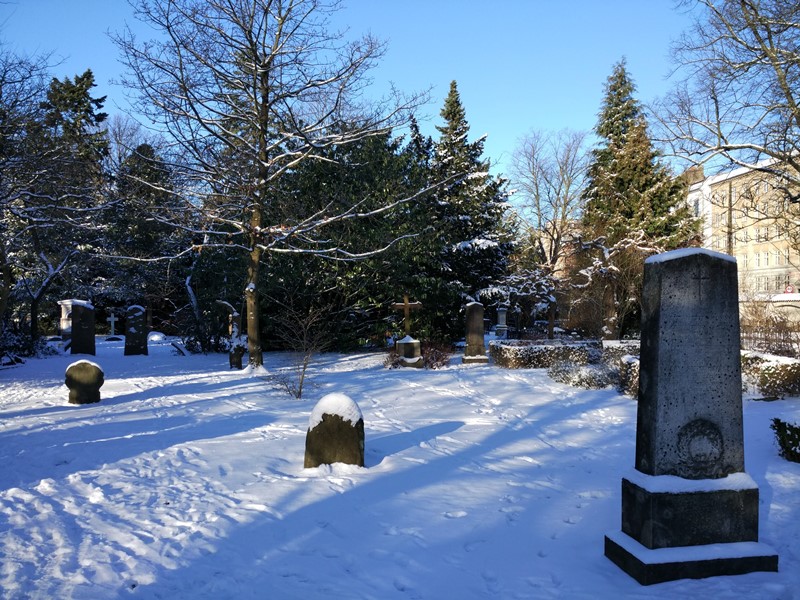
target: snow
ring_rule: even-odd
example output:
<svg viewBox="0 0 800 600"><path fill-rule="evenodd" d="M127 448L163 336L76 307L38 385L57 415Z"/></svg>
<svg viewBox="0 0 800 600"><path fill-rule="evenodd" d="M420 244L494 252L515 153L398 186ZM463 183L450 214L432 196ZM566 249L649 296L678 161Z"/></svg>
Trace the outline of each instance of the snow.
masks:
<svg viewBox="0 0 800 600"><path fill-rule="evenodd" d="M402 344L408 343L412 343L418 341L409 335L407 335L400 340L396 343L404 343Z"/></svg>
<svg viewBox="0 0 800 600"><path fill-rule="evenodd" d="M776 414L800 423L799 399L744 403L747 472L760 488L760 542L778 551L781 571L641 586L602 555L605 533L620 531L621 481L634 465L636 402L610 389L588 391L555 383L540 369L506 370L493 366L462 366L457 356L444 369L385 369L384 354L321 354L310 364L304 398L299 402L279 383L280 375L294 375L295 357L285 353L265 353L266 371L229 370L227 354L176 356L168 340L151 343L149 356L123 356L124 343L98 340L96 360L104 365L106 379L100 404L70 405L62 373L75 357L59 355L0 370L0 597L11 599L81 598L86 600L117 598L217 600L222 599L485 599L710 598L763 600L800 598L800 465L779 458L769 423ZM335 465L303 470L304 444L311 411L321 398L332 392L346 394L358 404L365 420L365 467Z"/></svg>
<svg viewBox="0 0 800 600"><path fill-rule="evenodd" d="M65 371L70 369L71 367L76 366L80 364L88 364L99 369L102 373L103 371L102 367L98 364L94 362L89 360L82 359L77 361L73 362L66 367Z"/></svg>
<svg viewBox="0 0 800 600"><path fill-rule="evenodd" d="M753 489L758 487L754 480L746 473L734 473L722 478L694 480L668 475L651 476L633 469L624 474L624 477L634 484L652 493L684 493L711 492L727 490L737 491Z"/></svg>
<svg viewBox="0 0 800 600"><path fill-rule="evenodd" d="M634 539L617 531L606 534L629 552L647 564L654 564L678 562L695 561L762 556L775 553L773 549L764 544L753 542L745 542L705 545L686 547L648 549Z"/></svg>
<svg viewBox="0 0 800 600"><path fill-rule="evenodd" d="M324 414L337 415L341 417L343 421L349 422L354 425L363 418L361 411L356 403L348 396L342 393L331 393L326 395L317 403L312 411L308 428L312 429L322 422L322 418Z"/></svg>
<svg viewBox="0 0 800 600"><path fill-rule="evenodd" d="M84 307L88 309L94 309L94 307L89 301L77 299L69 299L65 300L59 301L59 304L66 305L75 306L79 306Z"/></svg>
<svg viewBox="0 0 800 600"><path fill-rule="evenodd" d="M703 254L728 261L736 263L736 258L727 254L717 252L703 248L684 248L666 252L651 256L645 260L645 263L655 263L664 262L699 254Z"/></svg>

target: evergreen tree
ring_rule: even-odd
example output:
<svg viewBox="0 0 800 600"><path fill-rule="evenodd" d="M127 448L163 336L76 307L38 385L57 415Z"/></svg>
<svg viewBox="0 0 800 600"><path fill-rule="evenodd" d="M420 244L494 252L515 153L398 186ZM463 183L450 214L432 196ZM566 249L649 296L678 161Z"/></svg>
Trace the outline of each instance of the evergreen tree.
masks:
<svg viewBox="0 0 800 600"><path fill-rule="evenodd" d="M601 140L600 145L593 153L593 161L589 170L582 225L585 244L583 248L591 257L585 255L582 274L587 275L586 290L595 292L598 306L602 307L603 336L616 339L636 323L639 313L643 261L648 255L691 244L697 235L698 224L691 216L685 201L686 193L684 180L673 175L669 168L660 161L647 132L647 122L640 103L634 98L635 87L623 60L615 65L607 83L598 122L595 131Z"/></svg>
<svg viewBox="0 0 800 600"><path fill-rule="evenodd" d="M17 215L23 228L19 235L24 241L23 248L17 256L18 293L30 303L30 324L32 341L38 337L38 315L41 302L58 279L74 293L76 281L85 280L84 264L75 258L102 241L95 221L101 209L101 193L104 189L103 159L108 151L107 134L101 126L107 116L100 111L105 98L92 98L91 91L95 84L91 69L73 79L53 79L40 106L41 117L30 123L27 131L29 151L40 159L29 185L21 194Z"/></svg>
<svg viewBox="0 0 800 600"><path fill-rule="evenodd" d="M468 141L469 127L457 87L453 80L441 112L444 123L438 126L439 139L431 145L413 130L409 151L416 155L415 162L424 170L426 163L428 175L433 181L451 181L449 185L440 188L417 205L417 217L428 226L427 235L414 243L418 253L415 263L416 272L408 272L409 278L415 279L427 289L420 290L420 299L428 308L423 311L432 324L436 335L449 336L459 332L458 321L453 318L465 301L476 297L479 291L495 282L505 273L512 246L510 233L505 222L506 201L505 180L490 175L490 163L482 158L484 138Z"/></svg>

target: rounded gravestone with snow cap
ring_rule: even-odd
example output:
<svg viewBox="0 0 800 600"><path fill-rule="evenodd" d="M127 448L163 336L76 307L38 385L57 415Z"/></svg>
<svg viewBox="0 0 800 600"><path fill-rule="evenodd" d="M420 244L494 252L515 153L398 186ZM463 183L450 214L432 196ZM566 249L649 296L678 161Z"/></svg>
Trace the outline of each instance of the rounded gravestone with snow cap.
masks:
<svg viewBox="0 0 800 600"><path fill-rule="evenodd" d="M364 467L364 424L362 414L357 404L345 394L332 393L323 397L312 410L306 440L304 468L314 468L324 464L343 463Z"/></svg>
<svg viewBox="0 0 800 600"><path fill-rule="evenodd" d="M96 403L100 401L100 388L104 382L104 372L100 366L90 361L82 360L69 365L66 370L65 379L65 383L69 389L69 403L74 404L83 404Z"/></svg>

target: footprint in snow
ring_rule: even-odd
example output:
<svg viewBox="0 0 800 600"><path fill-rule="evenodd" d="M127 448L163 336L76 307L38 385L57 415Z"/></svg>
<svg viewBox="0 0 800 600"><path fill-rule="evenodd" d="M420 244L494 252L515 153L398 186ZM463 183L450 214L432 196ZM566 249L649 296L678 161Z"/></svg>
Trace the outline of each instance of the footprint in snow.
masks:
<svg viewBox="0 0 800 600"><path fill-rule="evenodd" d="M457 511L449 511L444 513L444 516L449 519L454 519L463 518L467 516L469 514L465 511L461 510Z"/></svg>

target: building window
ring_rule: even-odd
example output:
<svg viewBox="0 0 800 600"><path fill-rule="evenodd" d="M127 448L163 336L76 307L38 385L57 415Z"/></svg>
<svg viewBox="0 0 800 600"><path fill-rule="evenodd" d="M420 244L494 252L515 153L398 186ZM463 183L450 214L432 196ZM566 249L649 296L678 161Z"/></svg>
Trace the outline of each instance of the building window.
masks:
<svg viewBox="0 0 800 600"><path fill-rule="evenodd" d="M754 256L755 258L755 268L760 268L761 264L760 253L758 252L756 252Z"/></svg>
<svg viewBox="0 0 800 600"><path fill-rule="evenodd" d="M765 251L763 254L763 265L764 267L768 267L769 265L769 251Z"/></svg>
<svg viewBox="0 0 800 600"><path fill-rule="evenodd" d="M773 251L773 261L775 266L780 266L781 264L781 255L780 251L776 249L776 250Z"/></svg>
<svg viewBox="0 0 800 600"><path fill-rule="evenodd" d="M743 270L748 268L749 259L749 255L748 254L744 254L742 257Z"/></svg>
<svg viewBox="0 0 800 600"><path fill-rule="evenodd" d="M774 290L778 292L782 292L783 291L785 287L783 284L783 276L779 275L777 275L774 279Z"/></svg>

